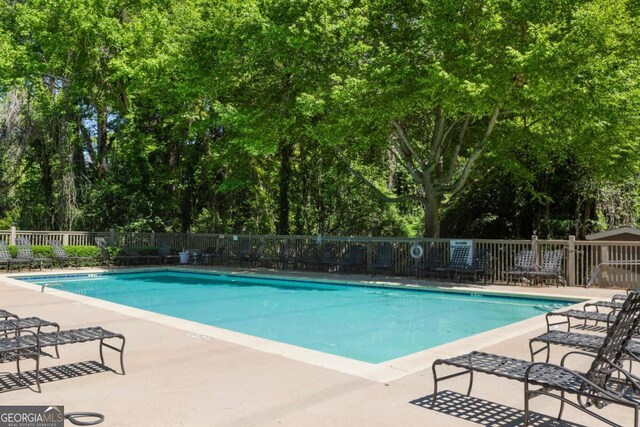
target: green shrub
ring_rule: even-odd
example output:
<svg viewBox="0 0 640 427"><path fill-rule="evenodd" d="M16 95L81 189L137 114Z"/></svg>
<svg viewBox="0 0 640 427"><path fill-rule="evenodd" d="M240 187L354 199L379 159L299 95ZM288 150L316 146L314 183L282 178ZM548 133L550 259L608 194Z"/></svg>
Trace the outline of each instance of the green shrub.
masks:
<svg viewBox="0 0 640 427"><path fill-rule="evenodd" d="M96 260L100 258L100 249L96 246L64 246L64 248L70 257L78 256L79 257L92 257ZM32 245L32 249L34 257L38 257L53 258L54 254L52 248L47 245ZM17 246L12 245L8 247L9 251L13 257L17 257Z"/></svg>

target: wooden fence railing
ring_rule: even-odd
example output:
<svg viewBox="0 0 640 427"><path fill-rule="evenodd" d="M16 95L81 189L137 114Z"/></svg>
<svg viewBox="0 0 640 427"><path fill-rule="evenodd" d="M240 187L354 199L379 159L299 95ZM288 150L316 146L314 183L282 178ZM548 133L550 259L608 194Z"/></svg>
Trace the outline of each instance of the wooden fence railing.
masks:
<svg viewBox="0 0 640 427"><path fill-rule="evenodd" d="M448 257L451 239L439 239L384 237L295 236L204 233L158 233L118 232L111 230L107 232L59 231L29 231L13 229L0 231L0 240L13 245L18 237L28 237L33 245L46 245L52 239L60 241L65 245L95 245L95 237L104 237L111 245L134 247L168 245L176 249L192 249L201 250L212 248L217 253L228 255L237 253L242 241L248 240L252 246L263 244L266 255L277 256L283 247L288 247L297 255L303 254L310 247L330 243L336 247L338 254L344 253L349 245L363 245L366 249L366 271L371 273L376 262L378 244L392 243L394 265L392 274L409 276L414 273L413 267L418 261L411 257L410 248L417 243L428 252L431 248L442 247ZM572 235L566 240L539 240L534 235L531 240L510 240L470 239L474 251L485 247L492 255L493 276L498 283L504 279L504 272L513 269L516 252L527 249L534 249L538 262L545 251L559 249L564 250L563 269L567 283L571 286L585 286L599 264L603 264L593 279L593 286L640 287L640 265L615 265L628 260L640 260L640 242L615 241L576 241Z"/></svg>

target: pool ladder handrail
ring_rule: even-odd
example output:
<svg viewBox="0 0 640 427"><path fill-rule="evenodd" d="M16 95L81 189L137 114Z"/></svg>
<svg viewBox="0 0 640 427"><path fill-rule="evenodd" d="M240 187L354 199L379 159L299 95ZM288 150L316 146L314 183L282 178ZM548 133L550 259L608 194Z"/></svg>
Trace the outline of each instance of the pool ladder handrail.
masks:
<svg viewBox="0 0 640 427"><path fill-rule="evenodd" d="M591 276L587 282L584 286L586 288L590 287L594 283L600 272L603 266L633 266L635 265L640 266L640 260L622 260L618 261L612 260L614 261L604 261L598 264L594 270Z"/></svg>

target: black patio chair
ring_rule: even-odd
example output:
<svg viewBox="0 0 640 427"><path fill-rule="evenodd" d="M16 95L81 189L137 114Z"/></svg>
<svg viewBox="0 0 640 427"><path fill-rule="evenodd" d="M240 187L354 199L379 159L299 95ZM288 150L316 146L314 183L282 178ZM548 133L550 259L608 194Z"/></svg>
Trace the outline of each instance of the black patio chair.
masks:
<svg viewBox="0 0 640 427"><path fill-rule="evenodd" d="M376 244L375 254L373 265L373 275L375 275L380 271L388 271L390 275L394 275L394 267L393 246L390 242L385 242Z"/></svg>
<svg viewBox="0 0 640 427"><path fill-rule="evenodd" d="M178 264L180 258L178 254L173 250L168 242L162 242L158 247L158 253L160 257L161 264Z"/></svg>
<svg viewBox="0 0 640 427"><path fill-rule="evenodd" d="M248 239L242 239L239 243L238 248L233 255L229 257L229 261L237 261L241 265L246 262L250 262L251 245L251 241Z"/></svg>
<svg viewBox="0 0 640 427"><path fill-rule="evenodd" d="M258 265L262 266L269 263L269 261L266 256L266 243L262 241L258 241L253 247L249 255L248 262L253 266L258 266Z"/></svg>
<svg viewBox="0 0 640 427"><path fill-rule="evenodd" d="M309 268L314 269L318 266L319 260L318 245L314 243L309 243L302 252L302 254L297 261L298 265L305 269Z"/></svg>
<svg viewBox="0 0 640 427"><path fill-rule="evenodd" d="M432 272L436 269L441 269L445 267L445 261L446 251L444 247L440 246L434 246L428 249L424 262L415 266L415 270L416 278L420 278L421 274L426 277L430 276Z"/></svg>
<svg viewBox="0 0 640 427"><path fill-rule="evenodd" d="M525 277L530 280L533 286L541 281L546 282L547 279L553 279L558 287L561 282L566 287L566 281L563 276L562 262L563 260L564 250L544 251L542 262L539 269L527 273Z"/></svg>
<svg viewBox="0 0 640 427"><path fill-rule="evenodd" d="M22 381L20 365L21 360L32 359L35 363L35 380L38 392L41 392L40 375L40 358L43 353L41 348L55 347L57 352L57 346L94 341L99 341L99 345L101 364L105 364L103 348L108 348L120 353L121 376L125 374L123 359L125 340L124 335L108 331L100 327L89 327L85 328L36 333L29 330L22 330L18 336L0 338L0 363L7 362L16 362L18 377ZM104 341L113 338L118 339L122 342L119 348Z"/></svg>
<svg viewBox="0 0 640 427"><path fill-rule="evenodd" d="M457 271L465 269L470 268L468 260L470 249L469 247L462 246L460 247L455 247L452 252L449 265L447 267L437 268L432 269L432 272L444 277L450 279L453 274Z"/></svg>
<svg viewBox="0 0 640 427"><path fill-rule="evenodd" d="M455 275L463 279L468 276L472 276L474 283L480 275L483 277L483 281L486 285L488 276L493 282L492 269L491 270L492 257L490 249L486 248L479 248L474 251L471 265L467 265L454 271Z"/></svg>
<svg viewBox="0 0 640 427"><path fill-rule="evenodd" d="M113 255L112 257L109 247L106 242L104 238L100 237L96 237L95 241L100 251L100 260L102 265L113 265L130 266L130 257L122 255Z"/></svg>
<svg viewBox="0 0 640 427"><path fill-rule="evenodd" d="M31 244L29 239L25 237L21 237L16 239L17 252L17 258L30 260L30 265L37 264L41 270L45 264L51 267L52 263L51 258L45 257L35 257L33 251Z"/></svg>
<svg viewBox="0 0 640 427"><path fill-rule="evenodd" d="M0 241L0 264L4 264L9 272L15 264L19 271L23 265L27 265L30 271L31 267L31 260L23 258L14 258L9 251L8 247L4 241Z"/></svg>
<svg viewBox="0 0 640 427"><path fill-rule="evenodd" d="M156 265L162 264L163 260L162 256L158 254L140 254L138 250L134 248L130 247L123 247L122 250L122 256L129 258L129 265L133 264L137 265L141 265L143 263L147 265L157 264Z"/></svg>
<svg viewBox="0 0 640 427"><path fill-rule="evenodd" d="M79 256L70 256L63 247L62 243L56 240L49 240L49 246L51 247L53 254L53 259L59 267L64 267L73 263L77 267L79 267L81 263L91 264L94 260L93 257Z"/></svg>
<svg viewBox="0 0 640 427"><path fill-rule="evenodd" d="M287 244L283 243L280 245L280 249L278 253L277 259L273 259L280 267L282 269L289 267L293 268L296 267L297 263L296 255L294 247Z"/></svg>
<svg viewBox="0 0 640 427"><path fill-rule="evenodd" d="M331 244L325 244L323 246L318 259L318 269L323 270L331 271L336 267L338 262L336 257L337 251L335 245Z"/></svg>
<svg viewBox="0 0 640 427"><path fill-rule="evenodd" d="M528 425L530 413L529 402L534 397L545 396L561 400L561 406L557 419L561 419L565 403L609 425L617 425L608 419L594 412L591 408L599 409L608 404L616 404L634 409L634 426L638 427L640 406L640 379L622 368L620 362L640 322L640 293L632 292L625 302L614 323L608 332L596 354L577 351L569 352L563 357L560 365L551 364L544 362L534 362L475 351L461 356L436 360L432 367L435 385L431 406L436 406L438 382L467 374L471 375L467 395L471 393L474 372L484 373L524 383L524 426ZM571 355L593 358L590 369L585 373L569 369L564 365ZM436 366L445 365L460 368L464 370L438 378ZM566 394L577 396L577 402L567 399Z"/></svg>
<svg viewBox="0 0 640 427"><path fill-rule="evenodd" d="M340 260L338 264L338 268L340 272L350 273L354 271L360 272L363 268L364 262L365 246L357 244L348 246L344 254Z"/></svg>
<svg viewBox="0 0 640 427"><path fill-rule="evenodd" d="M517 252L515 259L514 266L513 270L504 271L504 275L506 276L507 284L510 284L511 279L518 278L524 278L528 273L532 272L535 268L535 256L534 251L530 250L522 250Z"/></svg>

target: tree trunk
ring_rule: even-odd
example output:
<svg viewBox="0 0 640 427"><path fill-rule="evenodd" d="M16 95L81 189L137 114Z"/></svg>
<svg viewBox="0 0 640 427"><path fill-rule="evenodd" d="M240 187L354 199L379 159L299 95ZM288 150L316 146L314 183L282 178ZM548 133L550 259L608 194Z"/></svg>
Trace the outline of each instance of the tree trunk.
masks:
<svg viewBox="0 0 640 427"><path fill-rule="evenodd" d="M435 202L423 204L424 214L424 237L429 238L438 238L440 234L440 213L441 205L440 201L435 201Z"/></svg>
<svg viewBox="0 0 640 427"><path fill-rule="evenodd" d="M108 132L107 128L108 124L108 113L106 108L98 107L97 120L97 126L98 130L97 135L97 148L98 162L97 166L100 173L106 172L108 168L108 161L107 157L108 145Z"/></svg>
<svg viewBox="0 0 640 427"><path fill-rule="evenodd" d="M291 164L292 150L291 144L290 144L285 141L280 141L279 153L280 159L279 184L279 209L277 233L281 235L289 235L289 215L290 211L289 192L289 188L291 180L292 168Z"/></svg>

